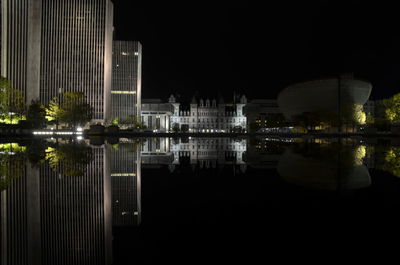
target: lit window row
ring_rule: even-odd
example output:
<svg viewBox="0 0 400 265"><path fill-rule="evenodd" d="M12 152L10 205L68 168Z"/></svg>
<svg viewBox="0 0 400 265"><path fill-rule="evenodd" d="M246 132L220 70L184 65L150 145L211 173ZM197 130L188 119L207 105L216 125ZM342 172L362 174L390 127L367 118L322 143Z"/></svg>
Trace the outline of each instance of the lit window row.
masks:
<svg viewBox="0 0 400 265"><path fill-rule="evenodd" d="M119 91L113 90L115 91L111 91L111 94L136 94L136 91Z"/></svg>

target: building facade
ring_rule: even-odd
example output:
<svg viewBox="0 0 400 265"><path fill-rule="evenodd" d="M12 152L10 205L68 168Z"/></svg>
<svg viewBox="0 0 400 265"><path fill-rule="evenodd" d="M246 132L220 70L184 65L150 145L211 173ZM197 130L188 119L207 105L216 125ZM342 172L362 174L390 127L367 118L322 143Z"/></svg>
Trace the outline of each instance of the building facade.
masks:
<svg viewBox="0 0 400 265"><path fill-rule="evenodd" d="M113 16L113 3L109 0L88 0L84 1L76 0L67 1L59 0L1 0L1 75L10 80L13 87L22 91L28 104L35 99L39 99L43 104L47 104L55 97L60 97L63 92L83 92L87 98L87 102L93 107L93 120L101 122L111 117L111 79Z"/></svg>
<svg viewBox="0 0 400 265"><path fill-rule="evenodd" d="M138 117L140 117L141 109L141 95L142 73L142 46L140 42L136 41L113 41L113 56L112 79L111 99L112 101L112 117L117 118L122 123L131 115Z"/></svg>
<svg viewBox="0 0 400 265"><path fill-rule="evenodd" d="M256 127L261 129L271 127L270 122L272 119L276 119L279 115L280 116L284 117L278 105L277 100L271 99L256 99L250 101L244 108L244 113L247 118L247 131L253 131L253 125L257 125Z"/></svg>
<svg viewBox="0 0 400 265"><path fill-rule="evenodd" d="M172 105L174 110L170 120L170 128L174 131L181 130L179 131L212 133L217 132L241 132L246 130L246 117L243 112L243 108L247 103L247 99L243 94L238 102L228 103L224 103L223 99L219 99L218 105L216 99L197 100L194 96L188 109L184 109L181 103L177 101L175 96L171 95L168 102Z"/></svg>
<svg viewBox="0 0 400 265"><path fill-rule="evenodd" d="M169 103L164 103L159 99L143 99L142 104L141 121L144 126L148 130L155 132L170 132L170 119L173 112L173 106Z"/></svg>

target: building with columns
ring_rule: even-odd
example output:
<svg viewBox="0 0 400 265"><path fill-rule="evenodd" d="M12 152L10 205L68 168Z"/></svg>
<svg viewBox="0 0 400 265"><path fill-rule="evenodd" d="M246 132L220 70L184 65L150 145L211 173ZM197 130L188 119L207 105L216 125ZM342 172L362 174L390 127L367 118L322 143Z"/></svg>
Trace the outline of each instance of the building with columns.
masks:
<svg viewBox="0 0 400 265"><path fill-rule="evenodd" d="M169 103L163 103L161 99L142 99L141 110L141 121L145 128L154 132L170 132L170 118L173 113L173 106Z"/></svg>

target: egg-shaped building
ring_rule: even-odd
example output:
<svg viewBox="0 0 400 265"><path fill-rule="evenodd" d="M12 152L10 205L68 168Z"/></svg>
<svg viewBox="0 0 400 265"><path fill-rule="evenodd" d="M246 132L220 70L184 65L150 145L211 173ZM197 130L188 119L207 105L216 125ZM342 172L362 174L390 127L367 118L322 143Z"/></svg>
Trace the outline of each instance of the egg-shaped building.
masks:
<svg viewBox="0 0 400 265"><path fill-rule="evenodd" d="M294 84L285 88L278 96L278 104L286 119L291 119L295 116L308 112L319 111L326 111L338 113L339 107L348 104L365 104L369 98L372 88L372 86L370 82L358 79L354 79L352 75L343 75L337 78L330 78L308 81Z"/></svg>

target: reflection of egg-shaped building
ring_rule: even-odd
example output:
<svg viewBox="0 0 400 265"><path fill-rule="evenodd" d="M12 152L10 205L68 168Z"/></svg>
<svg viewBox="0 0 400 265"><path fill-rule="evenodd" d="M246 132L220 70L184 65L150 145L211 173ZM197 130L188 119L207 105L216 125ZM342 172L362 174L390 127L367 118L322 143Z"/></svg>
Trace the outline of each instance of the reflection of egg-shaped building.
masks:
<svg viewBox="0 0 400 265"><path fill-rule="evenodd" d="M281 157L277 167L277 171L284 180L289 183L308 188L320 190L352 190L364 188L371 185L371 178L368 170L366 166L361 164L356 164L350 167L343 167L337 163L337 160L331 159L322 160L315 157L309 157L295 153L292 150L288 149Z"/></svg>
<svg viewBox="0 0 400 265"><path fill-rule="evenodd" d="M287 119L291 119L295 116L308 112L318 111L322 110L338 113L339 97L340 94L340 105L351 104L365 104L369 98L372 88L371 83L358 79L354 79L352 75L343 75L338 78L331 78L308 81L294 84L285 88L278 96L278 103L280 108Z"/></svg>

